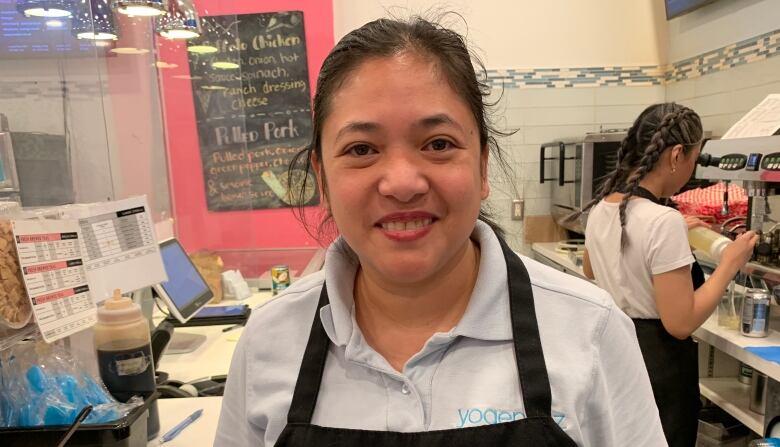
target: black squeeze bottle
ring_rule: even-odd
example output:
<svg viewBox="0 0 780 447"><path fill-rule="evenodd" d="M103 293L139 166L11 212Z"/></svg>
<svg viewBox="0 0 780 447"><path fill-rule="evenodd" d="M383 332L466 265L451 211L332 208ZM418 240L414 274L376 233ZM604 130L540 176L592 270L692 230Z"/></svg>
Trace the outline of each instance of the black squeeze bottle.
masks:
<svg viewBox="0 0 780 447"><path fill-rule="evenodd" d="M94 341L97 353L100 375L108 391L119 401L125 402L135 395L142 396L145 400L156 391L155 374L151 349L150 330L147 321L142 314L140 307L129 298L120 296L120 291L116 289L113 297L106 300L98 309L98 320L94 328ZM149 415L147 425L147 435L150 440L159 434L159 417L156 400L149 408Z"/></svg>

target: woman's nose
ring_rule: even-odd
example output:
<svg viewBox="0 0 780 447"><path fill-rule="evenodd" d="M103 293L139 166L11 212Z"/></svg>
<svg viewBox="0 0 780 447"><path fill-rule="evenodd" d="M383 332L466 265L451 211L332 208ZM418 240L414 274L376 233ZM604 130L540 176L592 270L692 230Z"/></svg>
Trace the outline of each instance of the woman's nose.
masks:
<svg viewBox="0 0 780 447"><path fill-rule="evenodd" d="M424 171L424 161L414 156L414 154L405 153L389 155L384 163L380 163L381 177L378 186L379 193L387 197L391 197L401 202L407 203L428 192L430 185Z"/></svg>

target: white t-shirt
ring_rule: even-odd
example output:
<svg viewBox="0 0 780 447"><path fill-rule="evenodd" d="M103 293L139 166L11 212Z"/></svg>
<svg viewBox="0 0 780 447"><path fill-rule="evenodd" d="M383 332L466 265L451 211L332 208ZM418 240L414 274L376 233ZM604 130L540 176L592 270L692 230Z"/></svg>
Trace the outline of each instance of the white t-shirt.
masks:
<svg viewBox="0 0 780 447"><path fill-rule="evenodd" d="M321 426L360 429L407 432L449 429L499 423L525 417L512 340L506 265L496 234L480 221L471 236L482 247L478 277L467 308L460 322L451 331L434 334L419 352L408 361L401 373L397 371L365 341L354 317L353 288L357 265L348 245L340 238L328 251L323 271L304 277L266 305L253 311L235 351L227 381L215 443L217 447L272 446L286 424L288 411L321 289L326 279L330 302L317 313L331 342L312 422ZM632 322L617 307L605 291L592 284L522 257L531 281L540 336L551 387L553 420L581 447L656 447L667 446Z"/></svg>
<svg viewBox="0 0 780 447"><path fill-rule="evenodd" d="M622 250L620 246L621 234L619 203L612 203L601 200L589 213L585 235L586 244L594 275L599 285L610 293L617 304L629 317L642 319L659 318L655 298L652 276L668 272L693 263L694 259L689 246L686 221L678 211L642 198L629 200L627 207L625 231L626 243Z"/></svg>

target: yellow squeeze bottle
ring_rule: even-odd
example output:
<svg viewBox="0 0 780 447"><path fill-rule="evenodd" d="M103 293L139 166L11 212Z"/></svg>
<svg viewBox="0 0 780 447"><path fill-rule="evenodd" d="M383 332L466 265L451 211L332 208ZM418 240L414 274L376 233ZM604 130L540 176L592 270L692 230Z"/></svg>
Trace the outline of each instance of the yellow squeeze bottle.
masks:
<svg viewBox="0 0 780 447"><path fill-rule="evenodd" d="M688 237L690 245L694 248L708 254L710 258L718 262L724 250L732 241L728 238L714 231L704 227L697 227L688 231Z"/></svg>

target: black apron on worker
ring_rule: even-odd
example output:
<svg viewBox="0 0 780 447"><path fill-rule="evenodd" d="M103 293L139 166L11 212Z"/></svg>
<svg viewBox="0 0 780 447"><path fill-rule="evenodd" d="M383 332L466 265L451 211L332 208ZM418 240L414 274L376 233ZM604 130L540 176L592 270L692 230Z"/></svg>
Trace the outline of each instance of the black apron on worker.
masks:
<svg viewBox="0 0 780 447"><path fill-rule="evenodd" d="M450 447L509 446L576 446L575 442L551 418L551 391L540 339L529 276L521 260L506 245L504 241L499 238L507 265L511 316L515 354L526 418L510 422L482 426L419 432L396 432L322 427L311 424L328 352L329 340L321 324L318 310L329 303L326 287L323 283L322 290L288 414L288 421L275 446L306 446L375 447L392 446L415 447L445 446Z"/></svg>
<svg viewBox="0 0 780 447"><path fill-rule="evenodd" d="M663 326L660 319L634 319L637 336L650 380L665 436L670 447L692 447L696 444L699 411L701 407L698 367L698 345L689 337L683 340L679 340L668 333ZM699 264L695 263L692 267L692 278L697 289L703 282L703 273ZM643 188L639 187L634 191L634 195L662 204L652 193Z"/></svg>

